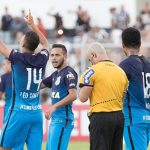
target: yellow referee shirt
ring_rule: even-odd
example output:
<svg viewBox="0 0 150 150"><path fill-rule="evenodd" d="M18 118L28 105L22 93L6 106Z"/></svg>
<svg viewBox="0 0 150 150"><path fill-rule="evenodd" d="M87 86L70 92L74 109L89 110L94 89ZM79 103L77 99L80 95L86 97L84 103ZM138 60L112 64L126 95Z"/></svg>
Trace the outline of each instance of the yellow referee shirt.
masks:
<svg viewBox="0 0 150 150"><path fill-rule="evenodd" d="M128 80L125 73L124 72L121 68L112 62L110 61L102 61L90 67L81 75L80 82L80 87L87 86L91 86L93 87L92 92L90 98L90 112L110 112L122 110L123 104L123 98L127 88L128 84Z"/></svg>

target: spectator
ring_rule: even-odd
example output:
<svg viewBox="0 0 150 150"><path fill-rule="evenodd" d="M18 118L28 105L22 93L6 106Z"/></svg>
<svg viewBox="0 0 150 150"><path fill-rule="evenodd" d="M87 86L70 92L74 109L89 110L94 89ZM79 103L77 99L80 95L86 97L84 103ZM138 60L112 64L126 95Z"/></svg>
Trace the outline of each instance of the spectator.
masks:
<svg viewBox="0 0 150 150"><path fill-rule="evenodd" d="M20 21L22 25L23 31L23 33L25 33L31 30L26 23L23 18L26 16L25 10L23 10L25 9L21 10L21 14Z"/></svg>
<svg viewBox="0 0 150 150"><path fill-rule="evenodd" d="M144 27L150 24L150 12L149 3L145 3L144 7L143 8L140 13L140 15L142 22L144 25Z"/></svg>
<svg viewBox="0 0 150 150"><path fill-rule="evenodd" d="M20 34L23 35L25 33L24 29L25 31L24 26L24 22L21 21L23 20L19 18L21 17L17 17L13 18L13 20L11 26L11 34L12 38L14 41L12 42L17 42L17 38L18 34L20 38L21 37Z"/></svg>
<svg viewBox="0 0 150 150"><path fill-rule="evenodd" d="M121 6L121 10L117 15L117 28L121 29L122 30L123 30L128 27L129 21L130 23L130 19L129 15L125 10L124 6Z"/></svg>
<svg viewBox="0 0 150 150"><path fill-rule="evenodd" d="M134 28L138 29L139 30L143 30L144 29L144 25L140 16L137 16L136 18L136 22L134 26Z"/></svg>
<svg viewBox="0 0 150 150"><path fill-rule="evenodd" d="M5 7L5 12L3 16L2 15L1 23L2 21L1 30L4 31L9 31L12 21L12 16L8 13L8 9L9 8Z"/></svg>
<svg viewBox="0 0 150 150"><path fill-rule="evenodd" d="M111 9L110 7L111 20L111 28L113 28L117 26L117 16L116 9L117 8L113 7Z"/></svg>
<svg viewBox="0 0 150 150"><path fill-rule="evenodd" d="M57 30L65 28L63 27L63 23L62 16L58 13L54 14L48 13L48 16L51 16L55 18L55 25L54 29Z"/></svg>
<svg viewBox="0 0 150 150"><path fill-rule="evenodd" d="M5 12L1 19L1 31L3 32L0 32L0 38L4 40L5 42L10 44L12 42L11 40L10 31L9 33L12 21L12 19L13 19L11 15L9 14L8 9L6 6L4 9Z"/></svg>
<svg viewBox="0 0 150 150"><path fill-rule="evenodd" d="M90 30L90 16L89 16L87 11L82 9L82 8L83 7L79 6L77 12L76 11L77 15L77 22L76 22L78 26L79 27L83 27L84 31L86 31L86 32Z"/></svg>
<svg viewBox="0 0 150 150"><path fill-rule="evenodd" d="M47 32L42 22L41 18L38 17L37 20L37 26L41 32L42 32L45 37L47 36Z"/></svg>
<svg viewBox="0 0 150 150"><path fill-rule="evenodd" d="M31 30L28 26L24 20L24 18L26 15L25 10L21 10L21 16L17 17L14 18L13 21L11 28L12 29L11 33L14 40L15 39L14 43L15 42L19 43L20 40L25 33Z"/></svg>
<svg viewBox="0 0 150 150"><path fill-rule="evenodd" d="M55 19L55 28L54 26L55 32L55 37L59 37L59 36L63 35L63 31L64 29L62 16L58 13L54 14L48 13L48 16L53 16Z"/></svg>
<svg viewBox="0 0 150 150"><path fill-rule="evenodd" d="M76 23L77 27L77 32L82 30L86 32L90 30L90 17L87 11L86 10L82 10L84 9L80 6L79 5L76 11L68 11L71 12L76 13L77 17Z"/></svg>

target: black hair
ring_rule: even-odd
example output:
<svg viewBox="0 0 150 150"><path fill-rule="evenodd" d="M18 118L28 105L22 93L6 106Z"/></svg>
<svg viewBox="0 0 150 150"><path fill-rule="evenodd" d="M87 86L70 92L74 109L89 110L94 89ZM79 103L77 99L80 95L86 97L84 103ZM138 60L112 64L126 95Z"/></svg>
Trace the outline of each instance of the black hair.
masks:
<svg viewBox="0 0 150 150"><path fill-rule="evenodd" d="M137 49L138 50L140 48L141 44L141 35L139 31L135 28L131 27L127 28L122 32L122 42L124 47Z"/></svg>
<svg viewBox="0 0 150 150"><path fill-rule="evenodd" d="M37 35L38 34L32 31L30 31L26 33L25 36L25 37L24 41L25 39L24 43L24 47L28 49L30 51L34 51L38 46L40 42L39 36Z"/></svg>
<svg viewBox="0 0 150 150"><path fill-rule="evenodd" d="M64 54L67 54L67 50L65 46L62 44L54 44L52 45L52 49L55 48L61 48L63 50Z"/></svg>

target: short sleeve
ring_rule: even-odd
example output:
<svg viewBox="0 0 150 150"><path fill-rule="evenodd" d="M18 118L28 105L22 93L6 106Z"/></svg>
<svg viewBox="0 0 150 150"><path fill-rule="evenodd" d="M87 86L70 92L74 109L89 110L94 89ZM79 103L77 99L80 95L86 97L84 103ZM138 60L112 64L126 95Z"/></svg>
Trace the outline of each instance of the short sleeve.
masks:
<svg viewBox="0 0 150 150"><path fill-rule="evenodd" d="M89 69L87 70L81 75L79 85L80 88L84 86L93 86L94 81L94 77L95 71L93 69Z"/></svg>
<svg viewBox="0 0 150 150"><path fill-rule="evenodd" d="M65 82L67 86L67 88L68 90L73 88L77 88L78 77L77 73L73 70L69 70L65 76Z"/></svg>
<svg viewBox="0 0 150 150"><path fill-rule="evenodd" d="M42 49L39 53L35 54L33 54L28 57L28 54L27 57L25 56L26 57L25 60L26 61L30 64L35 64L33 65L41 67L46 64L49 58L49 54L48 50L44 49Z"/></svg>
<svg viewBox="0 0 150 150"><path fill-rule="evenodd" d="M43 55L48 61L49 55L49 53L47 49L43 49L38 53L41 55Z"/></svg>
<svg viewBox="0 0 150 150"><path fill-rule="evenodd" d="M16 50L12 50L10 54L9 59L10 60L12 64L14 64L19 60L29 64L32 65L41 67L47 63L49 57L49 53L48 50L44 49L43 49L38 53L34 54L28 53L21 53Z"/></svg>
<svg viewBox="0 0 150 150"><path fill-rule="evenodd" d="M127 78L130 79L131 77L132 70L130 64L123 62L118 65L123 69L126 74Z"/></svg>
<svg viewBox="0 0 150 150"><path fill-rule="evenodd" d="M4 77L2 75L0 78L0 92L4 92L5 90L5 84Z"/></svg>
<svg viewBox="0 0 150 150"><path fill-rule="evenodd" d="M42 82L46 87L51 88L52 86L52 75L48 77L43 80Z"/></svg>
<svg viewBox="0 0 150 150"><path fill-rule="evenodd" d="M22 57L20 55L22 54L16 50L12 50L9 56L9 59L12 64L13 64L20 58L18 57Z"/></svg>

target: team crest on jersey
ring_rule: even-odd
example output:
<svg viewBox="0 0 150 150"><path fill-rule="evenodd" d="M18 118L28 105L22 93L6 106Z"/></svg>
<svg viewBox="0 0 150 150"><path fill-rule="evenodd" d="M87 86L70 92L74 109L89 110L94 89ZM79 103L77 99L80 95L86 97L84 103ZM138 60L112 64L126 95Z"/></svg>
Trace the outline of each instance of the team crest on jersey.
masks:
<svg viewBox="0 0 150 150"><path fill-rule="evenodd" d="M61 77L60 76L58 77L57 78L55 82L55 84L56 86L60 84L60 81Z"/></svg>
<svg viewBox="0 0 150 150"><path fill-rule="evenodd" d="M70 72L66 75L69 80L74 79L76 78L74 77L73 73Z"/></svg>

